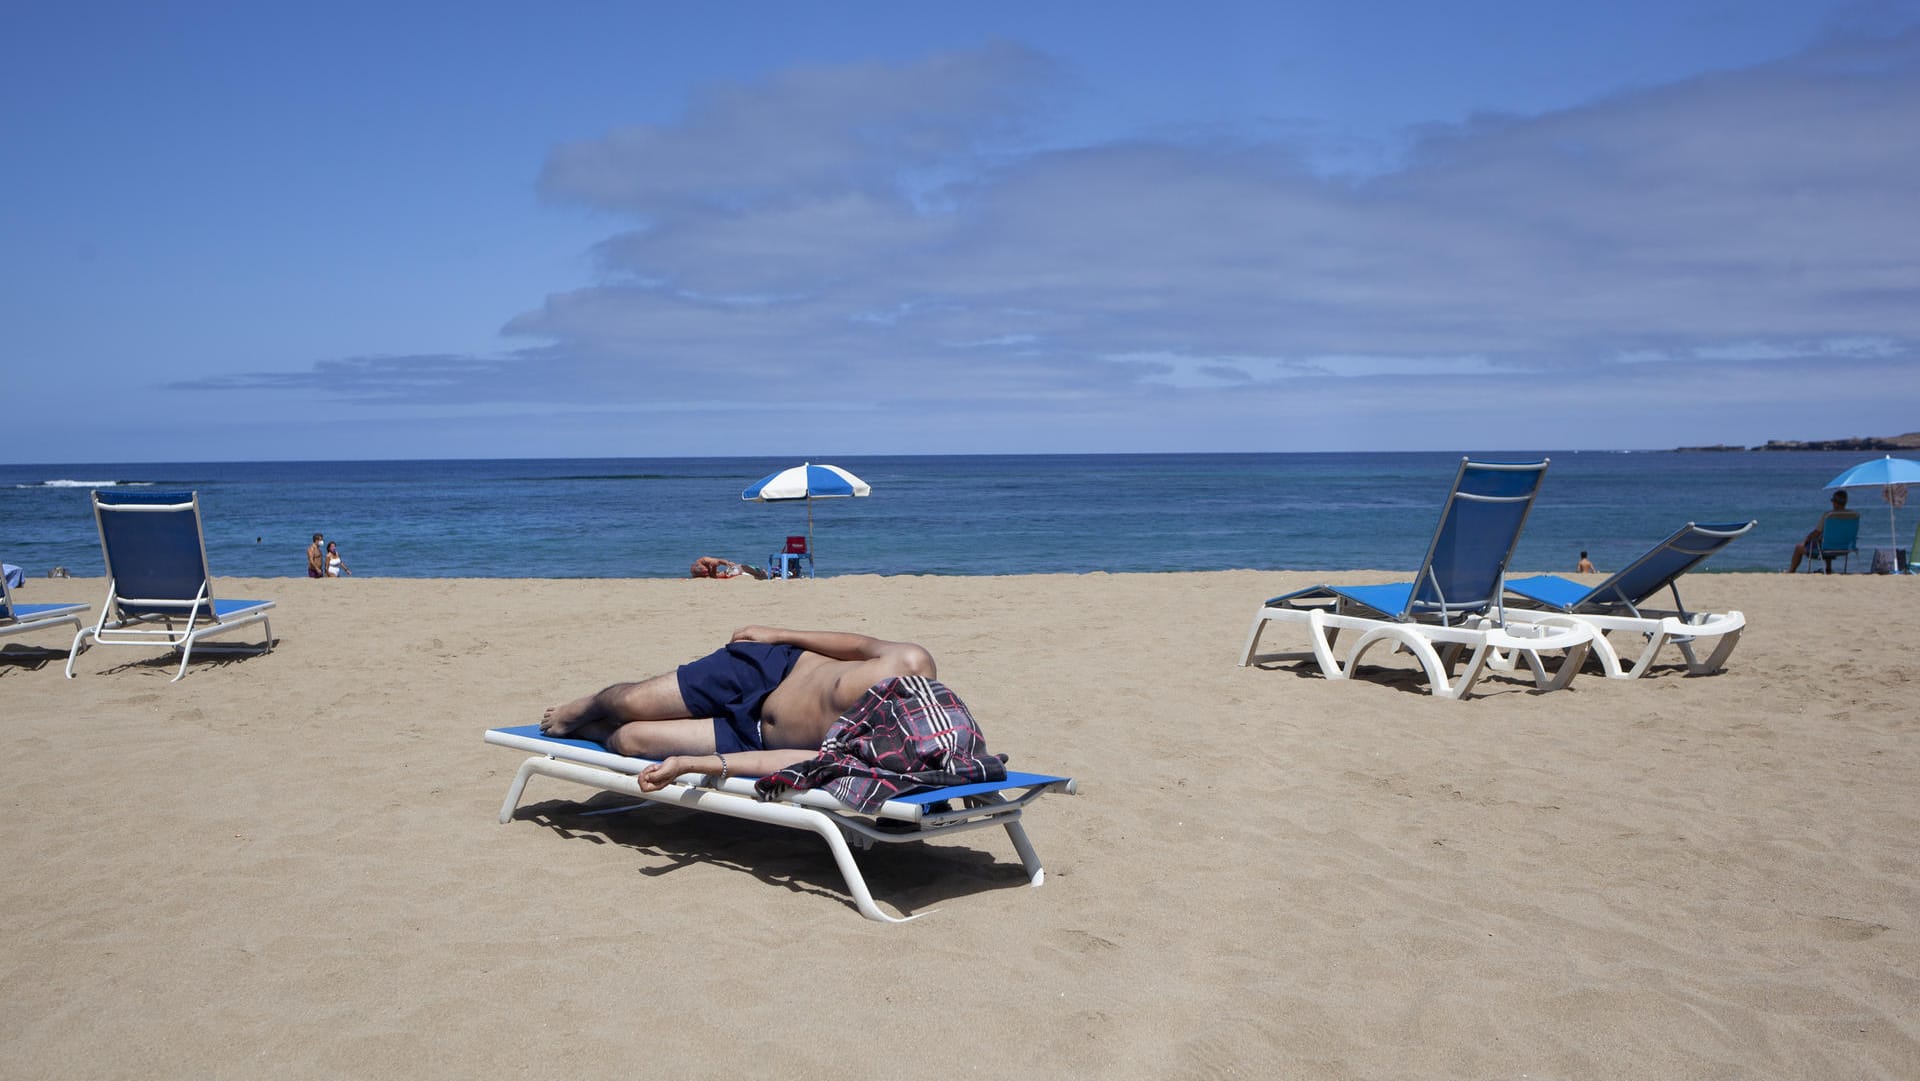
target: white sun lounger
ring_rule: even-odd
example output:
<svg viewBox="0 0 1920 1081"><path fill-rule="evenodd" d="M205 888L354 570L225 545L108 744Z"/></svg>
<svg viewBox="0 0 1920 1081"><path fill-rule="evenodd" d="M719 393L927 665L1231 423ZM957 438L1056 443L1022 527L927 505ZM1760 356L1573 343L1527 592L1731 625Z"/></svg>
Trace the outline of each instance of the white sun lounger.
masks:
<svg viewBox="0 0 1920 1081"><path fill-rule="evenodd" d="M1553 574L1507 580L1504 589L1516 599L1504 609L1509 624L1584 625L1594 628L1593 651L1608 679L1635 679L1645 674L1666 644L1675 645L1693 676L1719 672L1739 640L1746 621L1740 611L1713 613L1687 611L1679 596L1678 579L1757 525L1755 520L1743 523L1701 524L1689 522L1599 585L1589 587ZM1614 643L1629 641L1640 636L1637 656L1624 665ZM1664 591L1671 592L1674 607L1663 610L1650 602ZM1704 660L1696 653L1695 645L1710 640L1715 646Z"/></svg>
<svg viewBox="0 0 1920 1081"><path fill-rule="evenodd" d="M731 777L723 782L706 775L688 773L656 792L641 792L636 777L652 761L614 754L595 742L545 736L536 724L488 730L484 741L531 754L519 768L502 805L498 820L510 823L529 779L538 774L636 798L813 832L828 845L859 911L869 919L898 923L918 917L891 917L877 906L852 855L851 847L867 848L876 842L900 842L995 826L1004 827L1022 861L1031 886L1042 885L1043 868L1020 822L1024 808L1048 792L1074 793L1076 783L1069 778L1009 771L1006 780L933 789L891 799L872 814L863 814L820 791L789 792L766 802L756 797L753 778Z"/></svg>
<svg viewBox="0 0 1920 1081"><path fill-rule="evenodd" d="M1407 651L1420 662L1433 696L1463 700L1487 670L1514 670L1519 660L1527 662L1539 690L1562 689L1581 668L1594 631L1584 624L1551 622L1508 624L1499 613L1502 578L1549 462L1491 463L1462 459L1426 555L1412 582L1354 586L1321 585L1268 599L1258 611L1247 636L1239 664L1244 667L1257 661L1311 659L1328 680L1348 680L1367 652L1379 644ZM1263 654L1256 653L1263 633L1270 623L1290 624L1307 632L1310 650ZM1343 665L1334 650L1342 631L1359 632ZM1563 655L1558 667L1550 674L1540 656L1551 651ZM1457 676L1452 671L1463 652L1467 659Z"/></svg>

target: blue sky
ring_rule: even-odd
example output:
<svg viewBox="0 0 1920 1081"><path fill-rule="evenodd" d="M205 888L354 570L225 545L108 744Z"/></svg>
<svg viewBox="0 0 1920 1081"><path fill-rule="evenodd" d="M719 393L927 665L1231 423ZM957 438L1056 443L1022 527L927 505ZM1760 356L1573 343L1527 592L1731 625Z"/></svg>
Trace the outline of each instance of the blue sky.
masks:
<svg viewBox="0 0 1920 1081"><path fill-rule="evenodd" d="M1240 4L764 4L12 4L0 47L0 343L9 416L0 459L18 462L463 457L1647 447L1894 434L1920 426L1920 3Z"/></svg>

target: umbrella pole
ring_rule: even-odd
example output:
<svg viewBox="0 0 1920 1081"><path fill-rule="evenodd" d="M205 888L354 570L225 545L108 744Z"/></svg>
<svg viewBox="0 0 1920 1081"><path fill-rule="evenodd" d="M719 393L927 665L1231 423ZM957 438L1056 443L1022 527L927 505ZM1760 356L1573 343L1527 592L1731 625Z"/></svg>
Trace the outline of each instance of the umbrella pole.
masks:
<svg viewBox="0 0 1920 1081"><path fill-rule="evenodd" d="M815 560L812 535L812 498L810 493L807 498L807 548L810 564Z"/></svg>

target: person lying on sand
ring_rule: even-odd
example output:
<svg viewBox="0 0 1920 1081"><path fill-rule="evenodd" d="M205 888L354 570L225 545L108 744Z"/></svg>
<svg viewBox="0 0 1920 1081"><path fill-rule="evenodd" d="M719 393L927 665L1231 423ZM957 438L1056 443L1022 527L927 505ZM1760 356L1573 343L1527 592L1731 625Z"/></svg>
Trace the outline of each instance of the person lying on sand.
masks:
<svg viewBox="0 0 1920 1081"><path fill-rule="evenodd" d="M690 577L701 578L727 579L744 575L759 579L766 579L767 572L750 564L744 564L711 556L701 556L694 561L690 569Z"/></svg>
<svg viewBox="0 0 1920 1081"><path fill-rule="evenodd" d="M655 791L685 772L762 777L819 761L830 736L841 736L848 745L871 737L876 716L886 714L896 727L914 728L928 713L942 714L944 724L962 723L974 740L966 755L973 769L986 759L970 716L948 689L933 681L938 673L931 654L918 644L887 641L851 632L802 631L748 625L734 632L728 644L710 655L640 682L620 683L546 711L539 724L545 735L599 741L617 754L661 760L638 775L642 790ZM952 772L953 762L930 763Z"/></svg>

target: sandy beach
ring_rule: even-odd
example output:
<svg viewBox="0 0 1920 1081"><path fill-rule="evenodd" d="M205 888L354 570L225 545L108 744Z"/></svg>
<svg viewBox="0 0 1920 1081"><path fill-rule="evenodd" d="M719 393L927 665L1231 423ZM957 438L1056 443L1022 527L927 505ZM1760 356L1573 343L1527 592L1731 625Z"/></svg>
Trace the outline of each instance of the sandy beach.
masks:
<svg viewBox="0 0 1920 1081"><path fill-rule="evenodd" d="M162 651L93 648L64 679L66 634L0 638L5 950L0 1076L15 1078L279 1078L708 1076L1216 1078L1912 1078L1920 1075L1920 579L1698 574L1686 583L1690 605L1746 612L1749 629L1723 675L1695 679L1670 666L1632 683L1586 675L1551 695L1494 675L1465 703L1430 698L1407 660L1376 653L1373 678L1335 684L1291 665L1234 664L1259 599L1302 585L1396 579L1399 574L1227 573L970 578L838 577L805 582L220 579L221 595L275 599L273 652L196 661L180 683ZM1074 775L1081 794L1044 798L1025 819L1048 876L1032 890L998 829L860 855L881 906L925 919L890 927L859 918L823 845L799 833L672 809L587 817L591 790L537 778L510 825L494 818L520 755L481 742L485 728L534 722L547 705L704 654L744 623L852 630L924 643L1014 768ZM17 600L99 602L103 581L31 579Z"/></svg>

